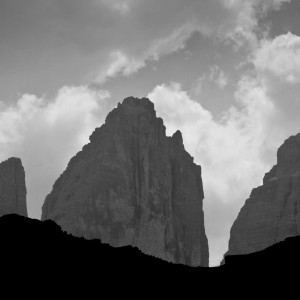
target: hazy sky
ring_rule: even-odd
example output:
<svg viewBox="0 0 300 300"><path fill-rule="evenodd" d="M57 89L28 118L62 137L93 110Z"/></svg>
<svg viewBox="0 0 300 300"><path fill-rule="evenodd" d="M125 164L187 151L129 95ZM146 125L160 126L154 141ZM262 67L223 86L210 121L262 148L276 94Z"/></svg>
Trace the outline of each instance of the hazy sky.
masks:
<svg viewBox="0 0 300 300"><path fill-rule="evenodd" d="M21 158L25 168L28 193L28 208L30 217L40 218L42 203L71 157L76 154L87 141L94 128L102 124L106 115L119 101L128 96L148 96L155 104L158 115L163 117L169 135L179 128L182 132L186 149L202 167L205 197L204 203L206 232L209 240L211 266L218 264L227 248L230 228L239 211L253 188L261 184L264 173L276 162L276 149L287 137L300 131L300 0L84 0L0 0L0 161L14 155Z"/></svg>

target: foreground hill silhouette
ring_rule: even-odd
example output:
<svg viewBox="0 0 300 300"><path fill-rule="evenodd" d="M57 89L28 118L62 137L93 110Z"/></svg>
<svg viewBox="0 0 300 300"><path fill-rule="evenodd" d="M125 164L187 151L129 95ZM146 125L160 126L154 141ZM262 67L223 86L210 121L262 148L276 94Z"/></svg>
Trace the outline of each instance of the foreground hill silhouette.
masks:
<svg viewBox="0 0 300 300"><path fill-rule="evenodd" d="M235 284L239 282L248 284L249 277L252 282L263 283L273 278L282 278L281 282L299 268L300 237L292 237L269 248L260 252L242 256L229 256L225 258L226 263L220 267L213 268L201 267L190 267L180 264L175 264L144 254L139 250L130 246L118 248L112 247L97 240L87 240L64 233L59 226L52 221L42 221L31 219L13 214L0 217L1 272L6 275L10 271L21 279L27 274L35 274L39 276L49 275L54 281L57 276L62 276L67 279L71 276L78 277L104 278L105 281L114 282L130 282L134 285L138 282L151 285L150 278L156 282L166 282L171 280L172 284L194 283L198 285L224 283Z"/></svg>

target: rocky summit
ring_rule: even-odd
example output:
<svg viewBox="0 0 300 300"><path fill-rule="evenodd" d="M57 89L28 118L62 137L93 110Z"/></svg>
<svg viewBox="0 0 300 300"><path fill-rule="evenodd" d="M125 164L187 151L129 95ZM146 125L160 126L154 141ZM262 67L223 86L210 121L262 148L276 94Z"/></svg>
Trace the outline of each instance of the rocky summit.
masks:
<svg viewBox="0 0 300 300"><path fill-rule="evenodd" d="M0 164L0 216L11 214L18 214L22 216L27 216L26 196L25 173L21 160L18 158L10 158Z"/></svg>
<svg viewBox="0 0 300 300"><path fill-rule="evenodd" d="M161 118L156 117L153 103L146 98L139 99L128 97L108 114L104 125L94 131L90 137L90 142L74 157L70 161L67 168L55 183L52 191L46 198L42 211L42 220L51 219L61 226L63 230L74 235L91 239L95 238L116 247L131 245L139 248L142 252L171 262L184 264L192 266L208 266L208 244L204 226L203 201L204 197L201 174L201 167L195 164L192 157L185 151L181 134L179 130L171 137L166 137L166 129Z"/></svg>
<svg viewBox="0 0 300 300"><path fill-rule="evenodd" d="M231 229L229 245L229 249L226 255L247 254L261 250L283 240L288 237L299 235L300 231L300 134L288 138L277 151L277 164L264 177L262 186L254 189L239 214Z"/></svg>

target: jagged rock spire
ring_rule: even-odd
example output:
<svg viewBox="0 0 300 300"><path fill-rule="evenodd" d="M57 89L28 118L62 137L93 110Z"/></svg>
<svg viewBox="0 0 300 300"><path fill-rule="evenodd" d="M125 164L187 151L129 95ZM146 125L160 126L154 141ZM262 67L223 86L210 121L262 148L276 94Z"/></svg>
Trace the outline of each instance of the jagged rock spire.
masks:
<svg viewBox="0 0 300 300"><path fill-rule="evenodd" d="M11 214L15 213L23 216L27 216L26 196L25 173L24 169L22 165L21 159L13 157L5 161L0 164L0 216Z"/></svg>

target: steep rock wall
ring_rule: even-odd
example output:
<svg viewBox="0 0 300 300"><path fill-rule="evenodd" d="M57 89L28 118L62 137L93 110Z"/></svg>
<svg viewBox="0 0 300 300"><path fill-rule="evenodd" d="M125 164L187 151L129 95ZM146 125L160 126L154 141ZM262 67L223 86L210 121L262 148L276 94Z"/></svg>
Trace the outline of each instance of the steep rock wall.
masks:
<svg viewBox="0 0 300 300"><path fill-rule="evenodd" d="M253 189L249 199L247 199L231 229L228 253L225 255L246 254L262 250L278 242L283 241L286 237L299 235L300 231L300 134L288 138L283 145L278 149L277 158L277 164L265 175L262 186Z"/></svg>

